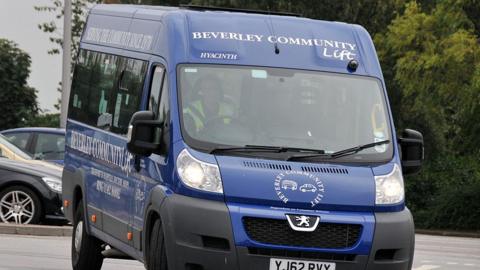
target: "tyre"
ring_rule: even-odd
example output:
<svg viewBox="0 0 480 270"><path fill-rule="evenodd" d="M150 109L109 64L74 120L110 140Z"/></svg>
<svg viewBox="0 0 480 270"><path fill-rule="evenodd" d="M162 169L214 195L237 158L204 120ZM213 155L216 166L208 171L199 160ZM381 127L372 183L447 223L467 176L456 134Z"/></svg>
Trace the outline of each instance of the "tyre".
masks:
<svg viewBox="0 0 480 270"><path fill-rule="evenodd" d="M100 270L102 266L103 262L102 247L102 242L96 238L87 234L86 229L87 224L84 219L84 215L83 202L79 201L77 209L75 214L72 238L71 256L72 260L72 266L73 270Z"/></svg>
<svg viewBox="0 0 480 270"><path fill-rule="evenodd" d="M37 224L41 221L42 215L42 205L38 196L30 188L22 186L11 186L0 192L0 221L5 223L26 224Z"/></svg>
<svg viewBox="0 0 480 270"><path fill-rule="evenodd" d="M167 262L167 258L166 254L164 236L162 226L160 220L157 219L154 224L152 229L149 248L148 252L147 263L147 270L168 270Z"/></svg>

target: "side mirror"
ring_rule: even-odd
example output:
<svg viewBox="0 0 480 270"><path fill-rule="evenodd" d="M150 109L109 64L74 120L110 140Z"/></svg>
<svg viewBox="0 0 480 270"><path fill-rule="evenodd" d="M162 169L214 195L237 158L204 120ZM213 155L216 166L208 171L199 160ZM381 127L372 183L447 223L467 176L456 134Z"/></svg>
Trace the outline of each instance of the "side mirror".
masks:
<svg viewBox="0 0 480 270"><path fill-rule="evenodd" d="M155 132L157 128L161 128L163 124L162 122L154 120L155 116L153 112L149 111L140 111L133 114L129 124L127 136L127 148L131 153L142 156L150 156L154 151L159 150L160 144L155 142Z"/></svg>
<svg viewBox="0 0 480 270"><path fill-rule="evenodd" d="M419 132L415 130L409 129L405 129L399 139L399 143L401 148L401 154L402 170L404 174L413 174L418 173L421 169L422 163L424 159L424 148L423 135Z"/></svg>

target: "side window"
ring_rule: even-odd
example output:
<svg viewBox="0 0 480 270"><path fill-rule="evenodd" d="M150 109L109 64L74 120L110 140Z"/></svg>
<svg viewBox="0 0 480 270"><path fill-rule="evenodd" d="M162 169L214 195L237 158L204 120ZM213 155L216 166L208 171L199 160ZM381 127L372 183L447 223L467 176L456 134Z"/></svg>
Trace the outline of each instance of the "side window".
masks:
<svg viewBox="0 0 480 270"><path fill-rule="evenodd" d="M38 133L37 141L35 147L34 159L49 160L64 160L65 142L65 137L61 135L55 134L42 133Z"/></svg>
<svg viewBox="0 0 480 270"><path fill-rule="evenodd" d="M142 96L145 75L147 68L147 63L144 61L133 59L124 59L124 68L120 76L119 86L113 97L114 102L113 121L113 126L112 131L119 134L125 135L128 129L128 125L132 116L139 108Z"/></svg>
<svg viewBox="0 0 480 270"><path fill-rule="evenodd" d="M30 137L30 133L22 132L18 133L10 133L5 135L6 138L13 144L22 150L26 151L27 145Z"/></svg>
<svg viewBox="0 0 480 270"><path fill-rule="evenodd" d="M79 54L74 73L70 98L69 111L69 118L106 130L123 135L126 134L131 116L138 110L141 101L143 88L143 84L147 68L147 62L145 61L134 59L103 53L85 50L82 49Z"/></svg>
<svg viewBox="0 0 480 270"><path fill-rule="evenodd" d="M160 94L162 86L164 72L164 68L160 66L156 66L153 72L153 74L150 92L149 105L148 109L156 113L158 109L160 97Z"/></svg>
<svg viewBox="0 0 480 270"><path fill-rule="evenodd" d="M166 126L166 121L168 121L170 108L169 107L169 96L168 85L168 81L167 77L165 77L162 88L160 102L158 110L158 120L163 121Z"/></svg>
<svg viewBox="0 0 480 270"><path fill-rule="evenodd" d="M149 110L153 111L156 115L156 119L164 123L163 128L156 130L155 135L155 142L161 144L161 148L162 150L158 153L164 155L168 153L169 131L169 104L168 85L168 81L165 75L165 69L161 66L156 66L154 70L152 79L149 102Z"/></svg>
<svg viewBox="0 0 480 270"><path fill-rule="evenodd" d="M120 57L102 53L84 50L81 50L77 62L75 69L70 98L69 111L69 118L94 126L108 130L111 126L112 118L111 109L113 105L111 100L118 77L118 68Z"/></svg>

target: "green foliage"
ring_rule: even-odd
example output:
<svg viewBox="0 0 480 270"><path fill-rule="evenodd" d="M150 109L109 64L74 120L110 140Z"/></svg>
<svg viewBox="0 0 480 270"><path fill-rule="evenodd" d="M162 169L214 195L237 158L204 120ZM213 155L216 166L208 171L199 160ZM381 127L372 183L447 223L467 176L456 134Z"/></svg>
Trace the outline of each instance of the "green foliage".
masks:
<svg viewBox="0 0 480 270"><path fill-rule="evenodd" d="M414 214L417 226L428 228L466 229L479 230L480 210L478 195L480 191L480 167L478 156L480 152L479 126L480 106L480 48L475 24L465 10L466 1L449 0L433 3L428 3L425 9L415 2L408 3L403 14L394 19L385 32L375 35L375 42L382 65L398 129L409 127L422 131L425 137L426 164L420 175L406 178L407 203Z"/></svg>
<svg viewBox="0 0 480 270"><path fill-rule="evenodd" d="M252 9L289 12L301 14L306 17L317 19L339 21L360 24L364 26L370 33L376 33L383 30L390 22L403 8L406 0L369 0L347 1L321 0L320 1L306 0L293 1L289 0L278 1L274 0L191 0L192 4L208 6L213 6Z"/></svg>
<svg viewBox="0 0 480 270"><path fill-rule="evenodd" d="M407 199L410 208L414 214L417 227L441 229L444 228L461 230L480 230L480 202L479 198L480 190L480 165L476 156L459 157L457 156L442 156L426 165L422 174L414 177L410 177L406 179Z"/></svg>
<svg viewBox="0 0 480 270"><path fill-rule="evenodd" d="M28 121L27 126L36 127L49 127L56 128L60 127L60 115L61 114L58 113L54 114L41 114L37 115Z"/></svg>
<svg viewBox="0 0 480 270"><path fill-rule="evenodd" d="M463 2L462 0L463 8L465 11L469 18L475 26L475 32L478 37L480 34L480 1L476 0L464 0Z"/></svg>
<svg viewBox="0 0 480 270"><path fill-rule="evenodd" d="M470 148L459 147L457 139L466 132L463 119L467 115L471 114L464 105L471 102L472 97L478 90L473 89L477 70L480 63L480 51L474 31L473 25L464 12L460 5L455 1L444 1L433 9L431 14L427 14L422 11L419 5L414 2L408 3L404 14L393 21L386 32L375 35L375 41L382 64L384 70L390 70L385 75L391 95L400 98L392 99L397 117L397 127L409 127L418 129L423 131L426 139L426 151L428 155L435 156L446 152L462 154L470 151ZM470 106L468 110L475 110Z"/></svg>
<svg viewBox="0 0 480 270"><path fill-rule="evenodd" d="M29 76L31 60L28 54L23 51L14 43L4 39L0 39L0 116L0 130L16 127L23 126L33 115L37 114L38 110L36 98L36 90L27 85L27 80Z"/></svg>

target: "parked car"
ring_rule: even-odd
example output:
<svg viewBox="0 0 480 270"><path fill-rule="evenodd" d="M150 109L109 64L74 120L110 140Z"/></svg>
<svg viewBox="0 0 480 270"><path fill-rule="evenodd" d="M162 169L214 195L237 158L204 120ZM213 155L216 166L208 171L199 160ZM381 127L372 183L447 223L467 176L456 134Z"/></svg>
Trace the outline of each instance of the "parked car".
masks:
<svg viewBox="0 0 480 270"><path fill-rule="evenodd" d="M45 220L55 220L61 222L65 220L62 210L61 195L62 187L61 176L61 172L41 165L12 160L6 158L0 154L0 222L6 223L27 224L37 224Z"/></svg>
<svg viewBox="0 0 480 270"><path fill-rule="evenodd" d="M28 128L20 128L5 130L0 132L3 135L11 142L19 148L33 157L32 159L52 161L63 165L65 142L65 129L53 128L44 128L30 127Z"/></svg>
<svg viewBox="0 0 480 270"><path fill-rule="evenodd" d="M33 164L44 166L57 171L61 173L62 167L60 164L52 163L40 160L36 160L29 154L23 151L19 148L13 144L9 142L7 138L0 134L0 154L8 159L20 161L28 163Z"/></svg>

